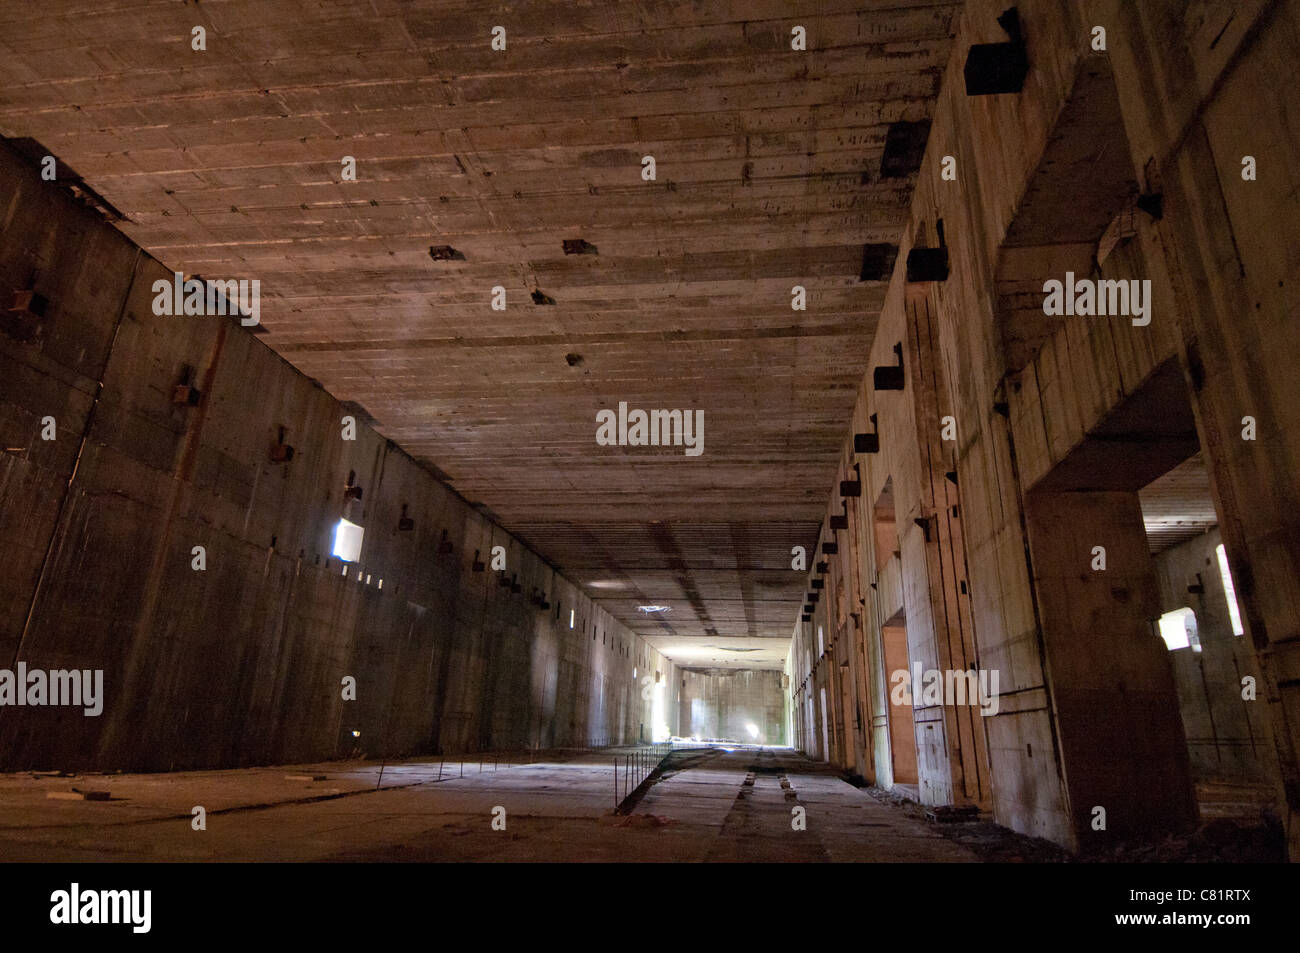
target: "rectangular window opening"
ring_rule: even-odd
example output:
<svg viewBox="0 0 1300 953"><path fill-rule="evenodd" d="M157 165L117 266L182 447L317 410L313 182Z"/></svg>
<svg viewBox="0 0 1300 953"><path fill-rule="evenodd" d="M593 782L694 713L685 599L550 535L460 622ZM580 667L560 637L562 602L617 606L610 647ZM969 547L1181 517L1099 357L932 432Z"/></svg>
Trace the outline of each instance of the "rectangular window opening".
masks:
<svg viewBox="0 0 1300 953"><path fill-rule="evenodd" d="M345 562L355 562L359 559L364 532L364 528L345 519L340 519L334 530L332 554ZM346 565L343 569L346 575Z"/></svg>
<svg viewBox="0 0 1300 953"><path fill-rule="evenodd" d="M1191 647L1196 652L1202 651L1197 631L1197 626L1194 611L1189 607L1183 607L1163 614L1158 621L1160 634L1170 651Z"/></svg>

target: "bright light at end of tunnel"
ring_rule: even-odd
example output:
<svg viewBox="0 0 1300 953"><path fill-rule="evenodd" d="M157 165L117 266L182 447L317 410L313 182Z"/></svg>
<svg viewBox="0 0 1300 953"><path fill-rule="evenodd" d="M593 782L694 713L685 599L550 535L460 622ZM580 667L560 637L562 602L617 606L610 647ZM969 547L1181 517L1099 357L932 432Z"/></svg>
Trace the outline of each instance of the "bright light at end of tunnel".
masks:
<svg viewBox="0 0 1300 953"><path fill-rule="evenodd" d="M746 726L746 730L752 738L757 739L759 732L757 726L752 723L748 723Z"/></svg>
<svg viewBox="0 0 1300 953"><path fill-rule="evenodd" d="M717 655L717 649L704 645L693 645L686 643L669 643L661 648L661 652L671 659L687 659L696 658L707 659Z"/></svg>

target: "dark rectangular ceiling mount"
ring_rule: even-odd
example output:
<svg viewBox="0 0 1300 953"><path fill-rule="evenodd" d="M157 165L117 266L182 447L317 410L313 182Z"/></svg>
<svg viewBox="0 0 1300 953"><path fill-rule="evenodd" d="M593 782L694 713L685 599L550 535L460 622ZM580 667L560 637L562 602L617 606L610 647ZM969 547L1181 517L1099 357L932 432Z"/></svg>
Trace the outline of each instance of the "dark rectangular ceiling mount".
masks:
<svg viewBox="0 0 1300 953"><path fill-rule="evenodd" d="M5 332L17 340L26 341L31 339L37 334L46 315L49 302L47 298L31 289L15 290L12 307L0 317L0 324Z"/></svg>
<svg viewBox="0 0 1300 953"><path fill-rule="evenodd" d="M1027 52L1023 40L1003 43L971 45L964 69L967 96L1010 94L1021 92L1028 70Z"/></svg>
<svg viewBox="0 0 1300 953"><path fill-rule="evenodd" d="M555 300L538 289L531 292L531 296L532 300L535 305L555 305Z"/></svg>
<svg viewBox="0 0 1300 953"><path fill-rule="evenodd" d="M818 601L820 597L820 594L816 592L811 592L807 594L807 601L815 605Z"/></svg>
<svg viewBox="0 0 1300 953"><path fill-rule="evenodd" d="M874 368L873 375L874 390L899 391L904 390L904 373L902 349L901 343L895 345L894 349L897 356L897 364L893 366L881 366Z"/></svg>
<svg viewBox="0 0 1300 953"><path fill-rule="evenodd" d="M183 365L179 380L173 388L172 403L178 406L198 406L201 400L201 393L194 384L195 371L191 365Z"/></svg>
<svg viewBox="0 0 1300 953"><path fill-rule="evenodd" d="M45 317L48 306L48 298L30 289L15 290L11 311L22 313L34 319L39 319Z"/></svg>
<svg viewBox="0 0 1300 953"><path fill-rule="evenodd" d="M585 254L593 255L597 254L597 250L596 246L581 238L563 240L563 250L566 255Z"/></svg>
<svg viewBox="0 0 1300 953"><path fill-rule="evenodd" d="M179 406L197 406L201 399L201 392L191 384L177 384L173 390L172 403Z"/></svg>
<svg viewBox="0 0 1300 953"><path fill-rule="evenodd" d="M873 414L869 418L873 426L873 433L859 433L854 435L854 452L861 454L873 454L878 453L880 448L877 415Z"/></svg>
<svg viewBox="0 0 1300 953"><path fill-rule="evenodd" d="M918 171L922 163L931 125L929 119L915 122L898 121L891 124L888 128L880 166L880 179L904 178Z"/></svg>
<svg viewBox="0 0 1300 953"><path fill-rule="evenodd" d="M829 569L829 564L824 561L816 563L816 571L819 575L827 573Z"/></svg>
<svg viewBox="0 0 1300 953"><path fill-rule="evenodd" d="M863 249L863 258L859 281L889 281L892 275L898 252L898 246L891 244L864 244Z"/></svg>
<svg viewBox="0 0 1300 953"><path fill-rule="evenodd" d="M807 614L803 614L801 617L801 621L806 622L811 622L811 616Z"/></svg>
<svg viewBox="0 0 1300 953"><path fill-rule="evenodd" d="M861 497L862 493L862 480L860 464L855 462L851 465L856 477L853 479L839 482L840 497ZM842 504L847 512L847 504L842 501Z"/></svg>
<svg viewBox="0 0 1300 953"><path fill-rule="evenodd" d="M938 240L938 246L934 248L914 246L908 253L905 277L908 283L915 283L946 280L949 274L949 264L943 218L939 218L936 223L936 232Z"/></svg>
<svg viewBox="0 0 1300 953"><path fill-rule="evenodd" d="M465 260L465 256L460 252L449 245L439 245L437 246L431 246L429 252L432 259L436 261Z"/></svg>
<svg viewBox="0 0 1300 953"><path fill-rule="evenodd" d="M829 519L829 525L832 530L848 530L848 518L846 514L844 515L831 515Z"/></svg>
<svg viewBox="0 0 1300 953"><path fill-rule="evenodd" d="M1147 214L1155 221L1161 220L1163 213L1163 193L1147 193L1138 196L1134 203L1136 207Z"/></svg>
<svg viewBox="0 0 1300 953"><path fill-rule="evenodd" d="M838 546L836 542L823 542L821 547L823 555L834 555L838 554Z"/></svg>
<svg viewBox="0 0 1300 953"><path fill-rule="evenodd" d="M906 264L906 281L912 284L924 282L943 282L949 277L949 262L947 248L914 248L908 254Z"/></svg>
<svg viewBox="0 0 1300 953"><path fill-rule="evenodd" d="M813 579L810 584L813 589L824 589L825 585L824 581L820 579Z"/></svg>
<svg viewBox="0 0 1300 953"><path fill-rule="evenodd" d="M286 429L282 426L278 428L278 436L276 441L270 449L269 458L272 463L286 463L292 461L294 454L294 447L285 443Z"/></svg>
<svg viewBox="0 0 1300 953"><path fill-rule="evenodd" d="M963 70L967 96L1020 93L1029 68L1026 46L1021 32L1017 10L1013 7L1004 12L997 20L1010 37L1009 42L971 45Z"/></svg>

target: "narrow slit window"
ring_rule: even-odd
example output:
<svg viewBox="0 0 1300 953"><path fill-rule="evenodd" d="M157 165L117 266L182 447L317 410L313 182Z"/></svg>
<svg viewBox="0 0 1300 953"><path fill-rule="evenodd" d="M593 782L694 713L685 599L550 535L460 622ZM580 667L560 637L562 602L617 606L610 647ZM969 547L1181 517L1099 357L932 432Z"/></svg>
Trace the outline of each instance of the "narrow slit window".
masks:
<svg viewBox="0 0 1300 953"><path fill-rule="evenodd" d="M1216 548L1219 568L1234 636L1240 636L1244 634L1239 608L1224 545L1220 543Z"/></svg>

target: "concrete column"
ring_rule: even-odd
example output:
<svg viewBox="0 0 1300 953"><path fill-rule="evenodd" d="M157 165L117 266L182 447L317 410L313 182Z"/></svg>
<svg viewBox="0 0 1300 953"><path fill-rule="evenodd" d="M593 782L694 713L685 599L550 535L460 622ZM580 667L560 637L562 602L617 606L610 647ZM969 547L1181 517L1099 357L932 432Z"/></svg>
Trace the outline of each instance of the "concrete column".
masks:
<svg viewBox="0 0 1300 953"><path fill-rule="evenodd" d="M1051 695L1056 719L1069 814L1079 850L1112 838L1184 831L1196 824L1197 811L1173 675L1165 646L1153 624L1160 614L1157 583L1137 492L1032 492L1027 496L1029 533ZM1105 830L1096 829L1099 809L1104 809Z"/></svg>

